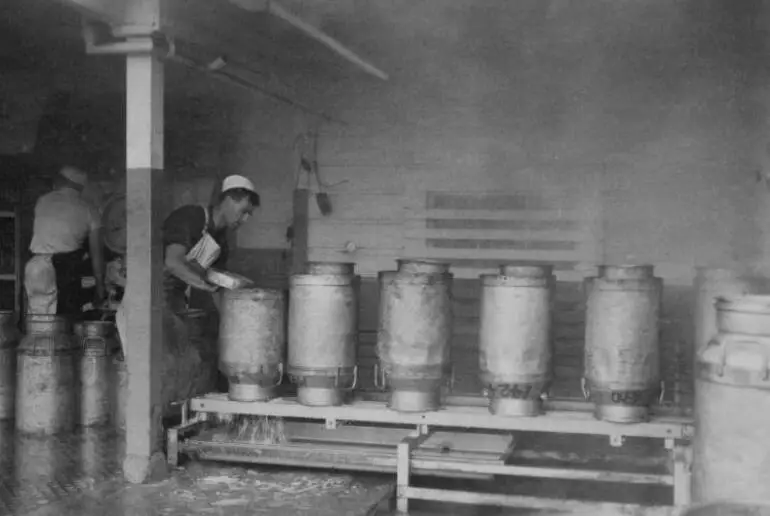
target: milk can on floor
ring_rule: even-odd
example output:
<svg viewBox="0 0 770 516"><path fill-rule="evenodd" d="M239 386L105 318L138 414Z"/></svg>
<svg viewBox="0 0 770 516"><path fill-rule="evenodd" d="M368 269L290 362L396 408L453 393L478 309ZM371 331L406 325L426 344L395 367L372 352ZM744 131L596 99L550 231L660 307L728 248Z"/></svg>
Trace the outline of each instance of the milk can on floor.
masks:
<svg viewBox="0 0 770 516"><path fill-rule="evenodd" d="M264 401L275 397L277 387L283 380L286 341L285 319L286 309L285 296L282 291L274 289L250 288L237 290L228 290L224 292L220 318L219 357L220 371L227 376L229 383L229 399L236 401Z"/></svg>
<svg viewBox="0 0 770 516"><path fill-rule="evenodd" d="M541 396L546 393L552 379L552 365L553 349L551 329L551 316L554 277L551 266L525 265L502 266L498 275L482 275L479 340L479 364L480 376L490 402L490 413L507 416L534 416L539 414L541 409Z"/></svg>
<svg viewBox="0 0 770 516"><path fill-rule="evenodd" d="M586 328L583 389L587 398L594 403L596 418L617 423L635 423L648 419L650 406L659 399L662 393L660 366L659 331L659 318L662 294L662 280L653 275L653 266L601 266L597 277L587 279Z"/></svg>
<svg viewBox="0 0 770 516"><path fill-rule="evenodd" d="M343 404L348 393L355 388L357 380L358 308L358 279L354 273L354 263L330 263L310 262L306 273L293 275L290 279L288 334L288 374L297 387L297 399L300 404L311 406L334 406Z"/></svg>
<svg viewBox="0 0 770 516"><path fill-rule="evenodd" d="M389 408L404 412L432 411L441 407L442 390L450 375L450 351L452 328L452 275L449 271L449 264L437 262L416 260L398 260L398 271L380 275L381 301L377 348L380 370L377 375L377 384L390 390Z"/></svg>
<svg viewBox="0 0 770 516"><path fill-rule="evenodd" d="M5 420L13 419L15 415L16 377L16 357L17 349L21 335L17 327L17 319L16 314L12 311L0 311L0 421Z"/></svg>
<svg viewBox="0 0 770 516"><path fill-rule="evenodd" d="M72 336L70 322L64 317L49 315L27 315L25 322L25 334L20 343L17 358L16 428L21 434L35 434L39 435L52 434L73 430L77 422L76 403L78 383L76 363L76 347Z"/></svg>
<svg viewBox="0 0 770 516"><path fill-rule="evenodd" d="M126 431L126 415L129 384L129 378L126 359L123 352L119 350L111 357L112 373L113 378L110 391L111 409L111 423L113 427L117 432L122 433Z"/></svg>
<svg viewBox="0 0 770 516"><path fill-rule="evenodd" d="M767 443L770 424L770 296L749 296L718 299L717 304L717 325L719 332L699 354L696 367L694 412L696 430L693 445L693 458L692 497L694 502L708 502L724 500L757 500L770 503L770 449Z"/></svg>
<svg viewBox="0 0 770 516"><path fill-rule="evenodd" d="M79 426L89 427L109 424L111 417L111 395L114 378L112 371L111 356L119 346L116 337L114 323L105 321L86 321L74 324L74 332L79 355L78 359L79 365Z"/></svg>

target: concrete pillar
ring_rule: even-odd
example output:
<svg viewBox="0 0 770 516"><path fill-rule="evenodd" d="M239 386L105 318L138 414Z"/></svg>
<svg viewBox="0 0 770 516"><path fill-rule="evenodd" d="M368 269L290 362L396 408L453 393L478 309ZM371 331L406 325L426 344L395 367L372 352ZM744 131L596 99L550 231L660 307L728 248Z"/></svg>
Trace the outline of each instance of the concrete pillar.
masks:
<svg viewBox="0 0 770 516"><path fill-rule="evenodd" d="M155 55L148 54L126 56L127 183L127 268L129 277L125 299L127 322L129 388L126 424L126 457L123 470L127 480L136 483L143 482L166 462L160 452L162 440L161 378L163 361L162 346L163 333L162 318L162 274L163 270L161 229L163 210L163 131L164 89L163 64Z"/></svg>

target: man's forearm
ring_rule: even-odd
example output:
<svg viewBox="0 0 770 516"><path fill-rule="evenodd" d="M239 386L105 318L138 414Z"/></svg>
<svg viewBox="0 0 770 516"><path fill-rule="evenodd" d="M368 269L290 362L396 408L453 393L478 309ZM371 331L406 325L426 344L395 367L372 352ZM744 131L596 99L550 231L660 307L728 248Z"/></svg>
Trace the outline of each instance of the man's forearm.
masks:
<svg viewBox="0 0 770 516"><path fill-rule="evenodd" d="M203 277L203 272L192 266L190 263L178 262L168 267L169 271L176 277L191 287L203 290L208 290L208 285Z"/></svg>

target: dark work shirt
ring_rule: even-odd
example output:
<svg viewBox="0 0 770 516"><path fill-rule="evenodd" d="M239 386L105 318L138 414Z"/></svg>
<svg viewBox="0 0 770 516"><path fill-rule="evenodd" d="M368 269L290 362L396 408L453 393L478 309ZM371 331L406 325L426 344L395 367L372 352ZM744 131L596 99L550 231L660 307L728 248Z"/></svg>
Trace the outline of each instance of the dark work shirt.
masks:
<svg viewBox="0 0 770 516"><path fill-rule="evenodd" d="M195 246L202 236L206 218L204 208L199 205L187 205L174 210L165 220L163 226L163 238L164 260L166 248L172 244L182 245L187 253ZM220 256L212 266L216 268L223 268L226 262L228 254L228 247L226 229L216 231L213 225L213 218L209 206L209 223L207 231L219 245L221 249ZM164 274L164 286L167 294L178 295L183 295L187 287L186 283L174 276L166 270Z"/></svg>

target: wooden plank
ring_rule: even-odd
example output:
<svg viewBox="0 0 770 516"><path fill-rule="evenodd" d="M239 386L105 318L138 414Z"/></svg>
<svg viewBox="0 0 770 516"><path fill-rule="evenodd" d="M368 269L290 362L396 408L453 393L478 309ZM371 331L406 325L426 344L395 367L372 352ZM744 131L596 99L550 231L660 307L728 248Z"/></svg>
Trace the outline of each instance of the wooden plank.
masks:
<svg viewBox="0 0 770 516"><path fill-rule="evenodd" d="M478 279L481 275L498 273L500 264L515 262L519 260L467 260L445 260L450 262L455 279ZM556 268L554 274L559 281L565 282L580 283L586 277L586 273L581 270L583 263L567 262L556 263L552 262L546 262ZM425 258L432 258L425 253ZM410 256L418 256L415 254L410 254ZM405 252L409 250L408 245Z"/></svg>
<svg viewBox="0 0 770 516"><path fill-rule="evenodd" d="M347 242L352 242L359 249L380 249L387 250L404 249L402 224L394 223L390 224L384 223L365 222L345 220L341 221L325 219L313 221L309 237L310 247L323 248L344 248Z"/></svg>
<svg viewBox="0 0 770 516"><path fill-rule="evenodd" d="M554 511L567 514L599 516L624 516L631 515L658 516L674 516L681 513L681 508L666 506L656 506L644 507L634 504L626 504L611 502L600 502L582 501L571 499L557 499L528 496L486 493L427 488L406 487L405 494L409 499L436 501L469 505L489 505L508 508L525 508L529 510L548 511Z"/></svg>
<svg viewBox="0 0 770 516"><path fill-rule="evenodd" d="M500 211L480 209L471 211L446 209L427 209L421 207L408 214L405 218L417 221L429 219L434 220L467 220L510 221L564 221L582 224L586 224L586 233L588 231L586 222L591 219L584 210L566 209L557 209L545 211L536 211L514 210ZM564 229L571 229L575 226L568 226Z"/></svg>
<svg viewBox="0 0 770 516"><path fill-rule="evenodd" d="M473 264L477 263L490 264L502 264L516 261L527 262L536 262L564 267L568 264L573 269L582 261L592 261L593 253L589 250L580 249L575 251L543 251L470 248L449 248L427 247L428 258L445 260L451 263L455 262ZM407 242L404 247L408 247ZM479 268L488 268L484 266Z"/></svg>
<svg viewBox="0 0 770 516"><path fill-rule="evenodd" d="M309 202L309 216L311 220L311 233L314 221L322 220L329 221L340 221L344 220L357 221L365 220L379 222L386 221L397 222L403 220L408 200L405 196L396 194L374 193L358 193L354 195L334 192L329 192L329 196L332 206L332 213L328 216L324 216L320 211L315 200L315 196L311 194Z"/></svg>
<svg viewBox="0 0 770 516"><path fill-rule="evenodd" d="M286 435L290 440L303 439L316 439L331 442L344 442L362 444L396 445L413 430L405 427L391 427L350 425L340 426L334 429L327 429L324 424L296 421L286 421L285 426ZM512 435L484 433L437 432L432 434L420 447L424 449L444 449L495 454L501 454L511 445Z"/></svg>
<svg viewBox="0 0 770 516"><path fill-rule="evenodd" d="M497 228L486 229L482 228L433 228L426 224L417 224L411 221L404 226L403 235L408 238L478 240L510 240L527 242L529 241L564 242L580 242L584 235L584 231L576 230L554 230L546 229L540 230Z"/></svg>
<svg viewBox="0 0 770 516"><path fill-rule="evenodd" d="M267 402L235 402L227 400L227 394L215 393L190 400L190 409L197 412L213 412L323 420L329 418L344 421L413 425L423 424L437 427L487 429L503 431L524 431L566 433L610 436L620 434L630 437L669 438L685 438L692 430L692 418L668 417L653 418L646 422L633 425L622 425L596 420L591 413L554 411L535 418L511 418L491 415L485 407L449 406L442 411L419 413L401 413L387 409L385 402L355 401L351 404L337 407L313 407L300 405L292 398L280 398Z"/></svg>
<svg viewBox="0 0 770 516"><path fill-rule="evenodd" d="M452 210L461 211L480 210L511 211L518 210L551 211L567 208L574 209L576 205L583 201L579 196L571 195L564 190L553 190L549 192L543 191L518 191L514 193L502 191L488 192L470 192L427 191L425 195L425 209L430 210Z"/></svg>

